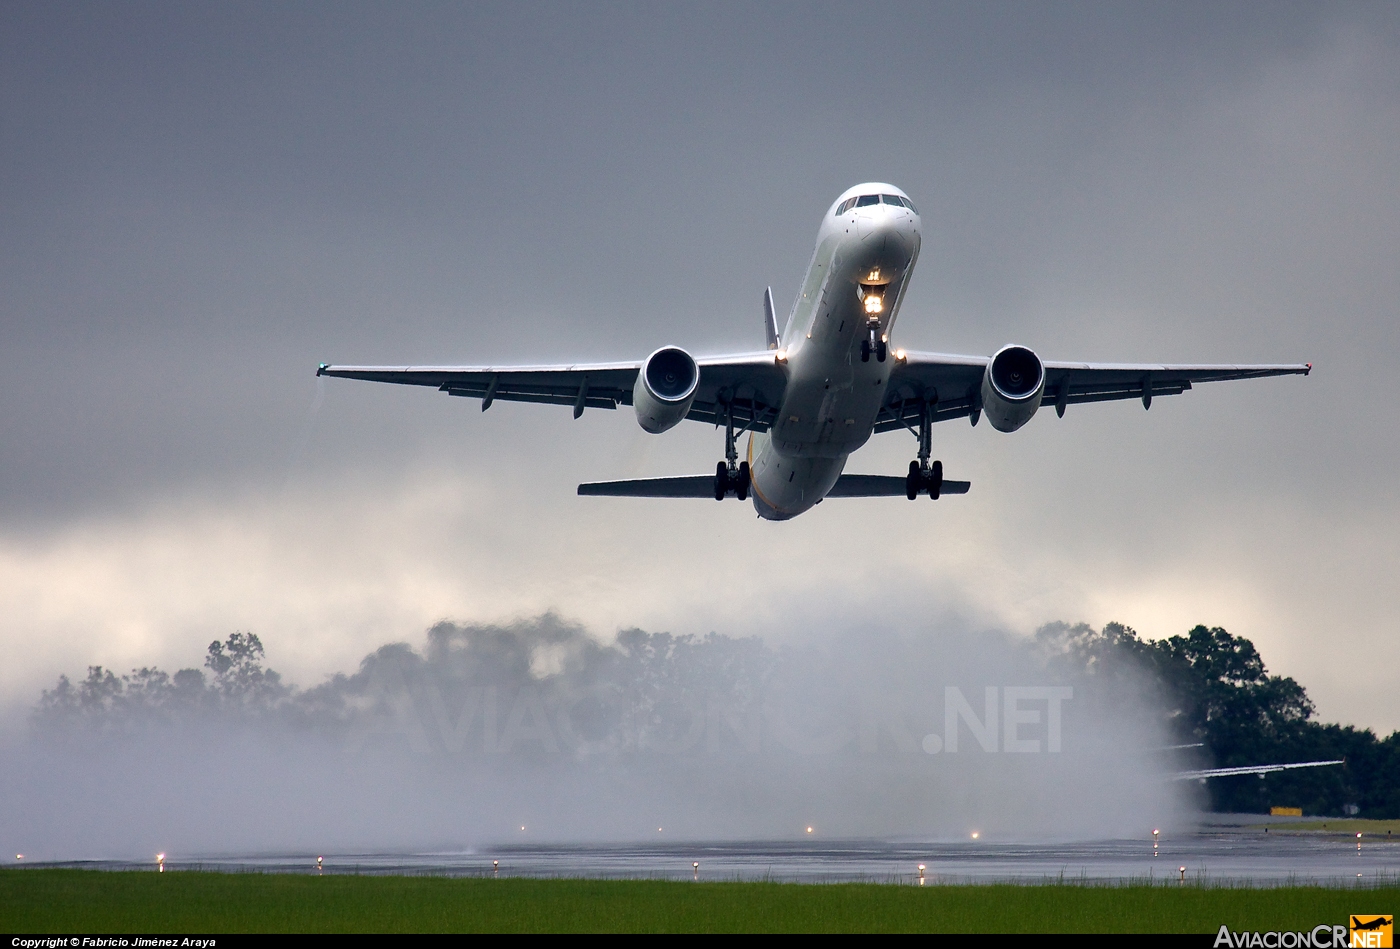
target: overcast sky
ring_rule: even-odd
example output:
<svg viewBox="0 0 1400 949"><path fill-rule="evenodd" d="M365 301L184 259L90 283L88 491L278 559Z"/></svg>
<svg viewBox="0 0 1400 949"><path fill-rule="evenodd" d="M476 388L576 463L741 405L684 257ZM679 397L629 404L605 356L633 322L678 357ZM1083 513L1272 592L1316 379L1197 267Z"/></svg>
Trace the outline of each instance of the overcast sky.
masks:
<svg viewBox="0 0 1400 949"><path fill-rule="evenodd" d="M0 700L28 704L60 674L88 665L197 665L209 640L243 628L260 634L275 668L306 686L389 640L418 641L436 619L483 623L555 610L607 639L622 627L800 640L816 629L965 626L1028 633L1044 621L1122 621L1155 638L1207 623L1253 639L1273 671L1298 677L1327 718L1389 731L1400 726L1393 685L1400 647L1397 367L1400 363L1400 14L1394 4L560 4L42 4L0 7ZM872 178L901 186L922 210L925 244L897 332L905 348L988 354L1011 341L1063 360L1315 363L1313 376L1203 386L1178 398L1047 411L1013 436L955 421L935 429L935 453L973 492L941 501L835 500L790 523L759 522L746 504L576 498L579 480L713 471L723 436L699 424L648 437L630 414L499 403L491 411L430 391L313 378L317 362L477 364L640 357L668 342L705 354L762 348L761 292L769 284L785 312L808 260L821 214L845 187ZM852 457L848 471L900 474L915 451L912 437L888 433Z"/></svg>

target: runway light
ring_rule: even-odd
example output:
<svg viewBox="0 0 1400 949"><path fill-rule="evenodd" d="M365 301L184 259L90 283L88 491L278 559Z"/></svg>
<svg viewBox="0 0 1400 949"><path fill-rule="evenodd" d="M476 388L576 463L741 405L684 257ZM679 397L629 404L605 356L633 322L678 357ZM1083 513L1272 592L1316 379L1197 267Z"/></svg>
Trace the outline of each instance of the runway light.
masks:
<svg viewBox="0 0 1400 949"><path fill-rule="evenodd" d="M157 856L158 868L158 872L163 872L164 868L165 854L160 852Z"/></svg>
<svg viewBox="0 0 1400 949"><path fill-rule="evenodd" d="M493 875L498 876L499 874L499 865L498 860L493 860Z"/></svg>
<svg viewBox="0 0 1400 949"><path fill-rule="evenodd" d="M1184 884L1184 877L1186 870L1186 866L1180 866L1179 868L1180 878L1179 883Z"/></svg>
<svg viewBox="0 0 1400 949"><path fill-rule="evenodd" d="M693 862L693 867L694 879L698 881L698 862Z"/></svg>
<svg viewBox="0 0 1400 949"><path fill-rule="evenodd" d="M925 880L925 864L918 864L918 873L919 885L923 887Z"/></svg>
<svg viewBox="0 0 1400 949"><path fill-rule="evenodd" d="M316 860L316 868L319 874L323 871L323 856L318 856Z"/></svg>
<svg viewBox="0 0 1400 949"><path fill-rule="evenodd" d="M977 831L972 831L970 837L974 840L979 839L981 833Z"/></svg>
<svg viewBox="0 0 1400 949"><path fill-rule="evenodd" d="M17 853L16 856L16 860L23 860L25 856L21 853Z"/></svg>

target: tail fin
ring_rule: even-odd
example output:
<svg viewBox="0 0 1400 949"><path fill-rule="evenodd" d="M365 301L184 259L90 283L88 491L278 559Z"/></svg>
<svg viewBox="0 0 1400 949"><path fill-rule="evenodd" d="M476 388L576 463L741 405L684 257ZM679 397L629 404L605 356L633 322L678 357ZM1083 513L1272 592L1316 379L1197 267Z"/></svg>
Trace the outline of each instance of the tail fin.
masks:
<svg viewBox="0 0 1400 949"><path fill-rule="evenodd" d="M778 330L776 314L771 287L767 287L764 297L765 325L767 340L767 349L774 350L780 348L781 343Z"/></svg>

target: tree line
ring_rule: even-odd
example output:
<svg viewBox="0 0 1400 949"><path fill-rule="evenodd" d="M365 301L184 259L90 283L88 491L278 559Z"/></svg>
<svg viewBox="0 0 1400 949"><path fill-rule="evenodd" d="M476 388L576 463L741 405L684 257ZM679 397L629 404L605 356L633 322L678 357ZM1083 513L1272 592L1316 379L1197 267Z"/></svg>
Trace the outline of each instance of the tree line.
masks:
<svg viewBox="0 0 1400 949"><path fill-rule="evenodd" d="M1382 739L1371 730L1318 721L1304 687L1292 678L1269 674L1260 653L1249 639L1230 635L1224 628L1198 625L1185 634L1149 641L1124 624L1110 623L1100 630L1057 623L1039 629L1036 639L1052 662L1091 676L1134 676L1150 691L1178 744L1200 744L1200 763L1213 768L1342 759L1345 765L1276 772L1263 777L1248 775L1211 778L1207 783L1212 811L1262 814L1274 806L1301 807L1306 814L1384 818L1400 818L1400 730Z"/></svg>
<svg viewBox="0 0 1400 949"><path fill-rule="evenodd" d="M742 707L757 709L782 663L783 654L754 637L684 636L628 630L609 646L550 615L510 627L438 625L431 629L423 656L404 644L390 644L369 655L353 675L338 675L311 689L296 689L265 665L265 648L257 635L241 631L209 644L202 669L183 669L172 674L147 666L122 676L96 665L77 683L64 676L42 696L31 717L38 732L114 733L151 724L275 719L281 724L322 732L348 731L396 700L385 682L426 682L447 697L475 683L547 684L554 696L586 693L589 699L575 707L575 718L596 746L624 753L664 740L669 710L698 689L718 690ZM1271 806L1301 807L1307 814L1400 818L1400 730L1382 739L1371 730L1320 722L1303 686L1290 677L1270 675L1255 645L1218 627L1197 626L1185 634L1153 641L1116 622L1102 628L1054 623L1039 629L1032 644L1049 676L1113 694L1139 696L1174 744L1201 747L1160 751L1173 771L1345 758L1345 765L1208 780L1209 807L1220 812L1267 812Z"/></svg>

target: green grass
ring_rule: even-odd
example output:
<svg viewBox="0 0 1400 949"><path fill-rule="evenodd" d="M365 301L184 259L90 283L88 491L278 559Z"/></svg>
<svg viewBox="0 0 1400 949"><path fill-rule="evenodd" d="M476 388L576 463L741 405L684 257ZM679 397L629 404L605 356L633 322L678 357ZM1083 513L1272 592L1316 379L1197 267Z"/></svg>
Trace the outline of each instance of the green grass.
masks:
<svg viewBox="0 0 1400 949"><path fill-rule="evenodd" d="M932 931L974 933L1215 933L1223 922L1235 930L1308 930L1320 923L1343 924L1350 913L1392 912L1400 901L1400 886L1372 889L1298 887L1253 889L1201 886L971 885L917 887L873 884L802 885L755 882L690 882L563 879L458 879L436 877L177 872L119 872L53 869L0 870L0 931L39 933L435 932L470 931L515 932L801 932Z"/></svg>

